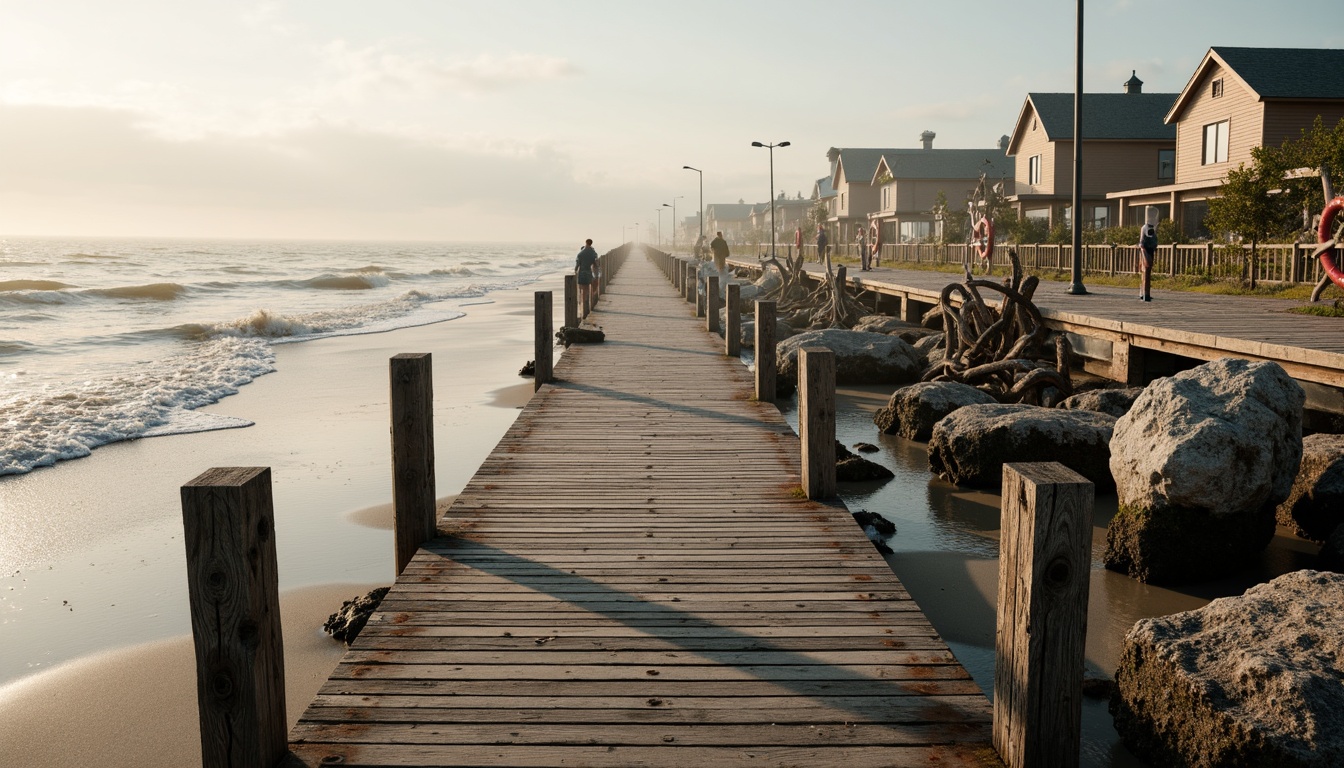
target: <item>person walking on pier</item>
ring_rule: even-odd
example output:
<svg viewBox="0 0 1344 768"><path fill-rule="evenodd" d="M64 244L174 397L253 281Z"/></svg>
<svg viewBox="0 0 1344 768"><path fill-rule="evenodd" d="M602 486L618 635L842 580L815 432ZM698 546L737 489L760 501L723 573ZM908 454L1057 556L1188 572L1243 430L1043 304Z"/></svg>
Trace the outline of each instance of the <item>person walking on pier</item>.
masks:
<svg viewBox="0 0 1344 768"><path fill-rule="evenodd" d="M1140 232L1139 251L1140 293L1139 297L1141 301L1150 302L1151 298L1150 290L1151 272L1158 244L1156 229L1158 214L1156 207L1150 206L1145 209L1145 223Z"/></svg>
<svg viewBox="0 0 1344 768"><path fill-rule="evenodd" d="M726 261L730 254L729 246L725 240L721 231L719 231L709 245L713 255L716 270L722 274L726 268Z"/></svg>
<svg viewBox="0 0 1344 768"><path fill-rule="evenodd" d="M596 277L596 264L598 260L598 254L592 246L593 240L587 239L584 246L577 254L575 267L576 281L579 287L581 294L579 298L580 302L589 302L592 300L586 296L592 292Z"/></svg>

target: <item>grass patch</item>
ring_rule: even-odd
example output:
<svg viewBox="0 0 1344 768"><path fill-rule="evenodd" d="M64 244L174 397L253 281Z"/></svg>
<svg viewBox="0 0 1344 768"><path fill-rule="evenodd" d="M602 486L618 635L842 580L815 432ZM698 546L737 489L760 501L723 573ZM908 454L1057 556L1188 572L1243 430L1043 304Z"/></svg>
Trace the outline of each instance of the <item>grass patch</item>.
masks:
<svg viewBox="0 0 1344 768"><path fill-rule="evenodd" d="M1287 311L1293 313L1323 317L1344 317L1344 300L1336 300L1330 305L1309 305L1289 308Z"/></svg>

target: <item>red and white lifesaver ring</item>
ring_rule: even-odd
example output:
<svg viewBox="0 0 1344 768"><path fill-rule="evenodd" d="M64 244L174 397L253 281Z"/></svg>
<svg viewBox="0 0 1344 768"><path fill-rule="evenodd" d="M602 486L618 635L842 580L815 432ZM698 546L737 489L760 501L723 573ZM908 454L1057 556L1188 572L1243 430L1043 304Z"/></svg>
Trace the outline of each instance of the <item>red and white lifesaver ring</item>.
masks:
<svg viewBox="0 0 1344 768"><path fill-rule="evenodd" d="M1344 196L1334 198L1328 202L1322 212L1320 223L1318 227L1318 243L1326 243L1332 240L1335 218L1344 207ZM1344 288L1344 273L1337 264L1335 260L1335 247L1332 246L1320 253L1319 257L1325 272L1337 286Z"/></svg>
<svg viewBox="0 0 1344 768"><path fill-rule="evenodd" d="M981 217L975 224L972 231L974 242L973 246L977 254L983 259L988 259L992 256L994 244L994 229L993 222L986 217Z"/></svg>

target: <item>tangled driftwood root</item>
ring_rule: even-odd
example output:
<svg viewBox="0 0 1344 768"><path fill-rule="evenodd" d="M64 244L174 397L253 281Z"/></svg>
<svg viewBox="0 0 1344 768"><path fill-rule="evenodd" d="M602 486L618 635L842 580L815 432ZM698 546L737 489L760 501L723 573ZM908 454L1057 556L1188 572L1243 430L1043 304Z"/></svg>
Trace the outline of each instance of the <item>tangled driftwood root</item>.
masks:
<svg viewBox="0 0 1344 768"><path fill-rule="evenodd" d="M850 328L864 315L869 314L869 310L845 291L846 277L846 267L842 265L833 270L828 260L826 270L816 286L809 291L806 285L807 273L803 267L804 259L800 254L783 263L773 257L764 262L763 268L775 267L781 274L781 285L767 295L777 303L777 311L782 314L806 310L810 319L810 328Z"/></svg>
<svg viewBox="0 0 1344 768"><path fill-rule="evenodd" d="M951 283L942 290L936 312L941 313L944 329L945 358L926 369L923 381L955 381L979 388L1004 403L1023 403L1053 406L1073 392L1070 374L1071 345L1063 334L1055 336L1053 360L1044 346L1049 333L1032 298L1039 281L1034 275L1024 278L1016 252L1009 250L1012 275L1004 283L972 278L968 269L963 283ZM1001 294L1002 300L997 307L985 301L981 291Z"/></svg>

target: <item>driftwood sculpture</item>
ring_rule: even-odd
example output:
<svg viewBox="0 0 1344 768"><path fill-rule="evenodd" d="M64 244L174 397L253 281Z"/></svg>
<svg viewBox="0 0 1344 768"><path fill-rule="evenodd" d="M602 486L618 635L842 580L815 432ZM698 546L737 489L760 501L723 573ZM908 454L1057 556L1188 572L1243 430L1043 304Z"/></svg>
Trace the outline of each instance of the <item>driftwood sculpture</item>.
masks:
<svg viewBox="0 0 1344 768"><path fill-rule="evenodd" d="M869 310L845 290L846 276L846 267L842 265L833 270L830 261L826 261L826 271L815 288L807 290L805 281L807 274L803 266L804 260L801 252L785 265L773 257L764 262L763 268L774 266L781 274L781 285L767 295L777 302L777 311L782 315L806 309L811 321L811 328L850 328L863 315L869 314Z"/></svg>
<svg viewBox="0 0 1344 768"><path fill-rule="evenodd" d="M979 388L1004 403L1024 403L1051 406L1073 393L1069 365L1072 352L1070 344L1063 334L1055 336L1053 360L1039 362L1050 357L1044 345L1049 332L1031 299L1039 281L1034 275L1024 278L1016 252L1010 249L1011 276L1003 283L973 278L967 268L964 282L950 284L941 291L939 304L931 313L941 313L944 329L944 358L927 369L922 378L926 381L955 381ZM1003 299L997 307L985 301L981 292L998 293Z"/></svg>

